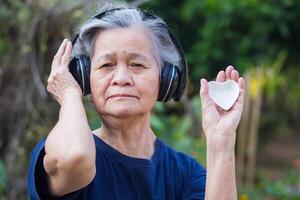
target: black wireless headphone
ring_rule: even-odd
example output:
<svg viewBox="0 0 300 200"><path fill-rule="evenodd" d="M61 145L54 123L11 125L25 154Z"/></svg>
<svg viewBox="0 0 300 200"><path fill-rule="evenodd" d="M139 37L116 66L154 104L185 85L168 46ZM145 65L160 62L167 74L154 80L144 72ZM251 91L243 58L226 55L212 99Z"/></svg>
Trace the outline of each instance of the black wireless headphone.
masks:
<svg viewBox="0 0 300 200"><path fill-rule="evenodd" d="M183 49L168 25L162 22L161 25L166 28L171 39L179 54L180 58L180 67L165 61L162 67L160 78L160 83L159 90L158 101L166 102L173 98L175 101L179 101L182 95L186 85L187 79L187 65L183 50ZM84 55L77 55L70 60L69 69L71 73L79 84L83 92L83 95L87 95L91 92L90 85L90 73L91 63L90 58ZM134 8L115 8L113 9L107 10L96 15L91 19L100 19L108 14L112 14L116 11L124 9L136 9ZM156 19L157 17L145 11L139 11L143 13L143 20L150 19ZM72 41L73 47L76 42L79 36L77 33Z"/></svg>

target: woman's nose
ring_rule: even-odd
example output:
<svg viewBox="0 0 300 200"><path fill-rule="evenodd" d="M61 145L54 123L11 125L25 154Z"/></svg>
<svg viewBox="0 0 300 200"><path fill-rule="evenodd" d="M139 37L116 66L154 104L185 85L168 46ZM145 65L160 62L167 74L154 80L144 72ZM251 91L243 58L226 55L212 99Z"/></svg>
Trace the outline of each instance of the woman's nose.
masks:
<svg viewBox="0 0 300 200"><path fill-rule="evenodd" d="M121 86L132 85L133 83L132 77L129 70L128 70L127 66L123 65L118 65L120 66L117 66L113 74L112 85L117 85Z"/></svg>

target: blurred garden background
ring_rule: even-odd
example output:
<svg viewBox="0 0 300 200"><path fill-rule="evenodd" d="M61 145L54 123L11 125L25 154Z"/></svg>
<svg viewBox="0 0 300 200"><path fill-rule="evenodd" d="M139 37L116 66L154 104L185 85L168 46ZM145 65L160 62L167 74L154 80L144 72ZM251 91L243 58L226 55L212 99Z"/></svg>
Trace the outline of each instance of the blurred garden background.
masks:
<svg viewBox="0 0 300 200"><path fill-rule="evenodd" d="M201 128L201 103L199 97L199 81L202 76L210 80L215 78L217 72L229 65L234 65L247 80L247 94L244 113L237 133L236 154L238 193L240 200L255 200L300 199L300 0L137 0L127 3L153 12L167 21L178 37L185 51L189 66L189 84L185 95L179 103L170 102L166 104L157 103L151 119L152 127L160 138L178 150L192 155L205 166L205 138ZM0 0L0 152L0 200L9 199L27 199L26 186L26 176L30 153L37 141L48 135L58 118L59 106L46 90L47 79L49 75L52 59L63 38L72 38L77 31L77 27L95 13L103 1L95 0ZM84 101L91 128L97 128L101 123L89 99L85 97Z"/></svg>

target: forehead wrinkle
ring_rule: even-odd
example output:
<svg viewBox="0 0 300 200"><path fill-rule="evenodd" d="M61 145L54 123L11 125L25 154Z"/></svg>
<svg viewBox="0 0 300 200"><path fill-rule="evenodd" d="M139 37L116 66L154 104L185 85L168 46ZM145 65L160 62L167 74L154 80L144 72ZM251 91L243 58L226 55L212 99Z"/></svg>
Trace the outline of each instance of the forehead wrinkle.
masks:
<svg viewBox="0 0 300 200"><path fill-rule="evenodd" d="M107 60L112 59L116 57L116 54L114 53L106 53L102 55L97 58L97 62L100 62L102 60Z"/></svg>
<svg viewBox="0 0 300 200"><path fill-rule="evenodd" d="M132 59L139 59L143 60L148 61L147 57L139 53L129 53L129 58Z"/></svg>
<svg viewBox="0 0 300 200"><path fill-rule="evenodd" d="M130 53L126 53L128 52L125 50L124 50L123 49L122 54L127 55L129 59L139 59L143 60L148 61L147 56L143 55L143 54L134 52ZM98 62L102 60L108 60L113 59L115 58L117 54L115 53L106 53L104 54L99 56L97 59Z"/></svg>

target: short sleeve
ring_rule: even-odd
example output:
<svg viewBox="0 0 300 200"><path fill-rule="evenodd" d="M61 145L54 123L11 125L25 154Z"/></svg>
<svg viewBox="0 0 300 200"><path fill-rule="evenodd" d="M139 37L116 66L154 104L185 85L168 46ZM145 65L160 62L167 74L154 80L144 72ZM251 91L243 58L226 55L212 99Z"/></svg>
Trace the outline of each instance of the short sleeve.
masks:
<svg viewBox="0 0 300 200"><path fill-rule="evenodd" d="M190 168L189 177L185 184L183 189L182 198L180 199L189 200L204 200L205 196L206 176L206 172L205 168L200 165L195 159L192 159Z"/></svg>
<svg viewBox="0 0 300 200"><path fill-rule="evenodd" d="M47 178L47 174L43 166L43 160L45 153L45 140L47 139L43 138L45 139L40 140L34 148L32 152L30 161L28 169L27 180L27 189L28 191L29 199L33 200L48 199L52 199L67 200L76 199L78 196L81 190L70 193L61 197L55 197L50 194L48 184Z"/></svg>

